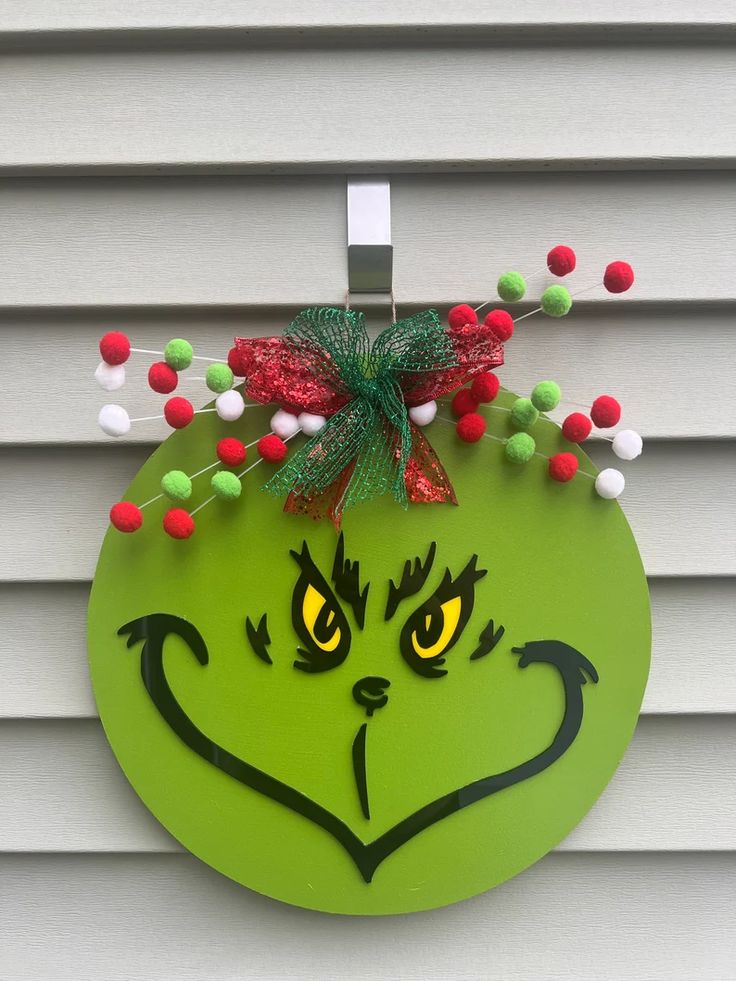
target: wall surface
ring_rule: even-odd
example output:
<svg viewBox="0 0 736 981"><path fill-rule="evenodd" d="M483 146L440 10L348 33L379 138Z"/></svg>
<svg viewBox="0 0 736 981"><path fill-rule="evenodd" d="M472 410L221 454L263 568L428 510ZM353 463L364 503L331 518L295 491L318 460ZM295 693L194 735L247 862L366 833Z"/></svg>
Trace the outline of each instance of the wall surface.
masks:
<svg viewBox="0 0 736 981"><path fill-rule="evenodd" d="M0 398L0 948L0 978L5 979L197 979L404 979L726 980L735 977L736 849L736 527L736 402L733 398L736 199L736 10L731 2L467 2L252 2L5 1L0 4L0 347L5 371ZM623 765L596 807L558 850L510 883L451 909L389 920L333 918L284 907L234 885L183 852L143 807L118 770L97 719L86 673L84 610L109 501L116 499L163 431L140 428L128 447L110 446L96 429L95 343L103 329L120 324L155 348L176 333L221 350L234 333L277 331L300 305L341 301L345 290L344 174L390 173L399 307L484 299L500 265L522 266L551 243L570 240L589 268L618 253L637 263L638 287L623 310L594 294L565 321L527 324L504 382L522 390L551 362L564 388L587 395L591 369L619 394L648 444L624 500L650 579L654 622L653 667L641 721Z"/></svg>

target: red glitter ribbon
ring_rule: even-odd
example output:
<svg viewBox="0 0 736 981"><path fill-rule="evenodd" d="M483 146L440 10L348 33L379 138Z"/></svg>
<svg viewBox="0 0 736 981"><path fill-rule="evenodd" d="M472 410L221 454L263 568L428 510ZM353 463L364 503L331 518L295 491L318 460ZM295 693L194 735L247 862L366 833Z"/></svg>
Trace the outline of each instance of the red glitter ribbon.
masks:
<svg viewBox="0 0 736 981"><path fill-rule="evenodd" d="M426 311L390 326L370 345L362 314L333 308L304 310L281 337L235 338L235 345L240 359L247 397L262 404L272 403L327 417L327 425L292 457L265 486L275 493L287 493L285 510L317 518L328 517L338 528L344 508L391 490L399 503L457 502L449 477L424 433L408 421L408 409L446 395L476 375L503 364L503 348L489 327L475 324L443 329L435 311Z"/></svg>

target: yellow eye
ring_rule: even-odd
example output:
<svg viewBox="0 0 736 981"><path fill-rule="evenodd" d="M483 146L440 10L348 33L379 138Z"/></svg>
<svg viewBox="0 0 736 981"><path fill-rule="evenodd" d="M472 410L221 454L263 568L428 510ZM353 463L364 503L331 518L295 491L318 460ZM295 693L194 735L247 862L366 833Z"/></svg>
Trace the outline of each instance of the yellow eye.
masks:
<svg viewBox="0 0 736 981"><path fill-rule="evenodd" d="M306 589L302 603L302 616L304 624L312 640L321 650L329 653L337 648L341 639L341 630L336 621L335 609L326 608L327 600L315 587L309 584Z"/></svg>
<svg viewBox="0 0 736 981"><path fill-rule="evenodd" d="M414 672L428 678L438 678L448 673L442 666L445 662L445 655L456 645L472 615L475 599L475 583L487 573L476 568L477 556L474 555L460 574L455 579L447 568L442 580L432 596L419 605L404 623L399 638L399 646L402 657Z"/></svg>
<svg viewBox="0 0 736 981"><path fill-rule="evenodd" d="M294 587L291 602L291 616L293 628L302 644L296 648L299 659L294 661L294 667L309 673L316 673L333 669L343 663L350 650L351 642L351 631L345 614L334 593L312 560L305 541L299 554L292 550L291 555L298 563L301 573Z"/></svg>
<svg viewBox="0 0 736 981"><path fill-rule="evenodd" d="M439 608L425 616L424 628L421 632L421 640L417 633L421 631L414 630L411 635L411 641L416 655L423 659L429 659L441 655L451 642L458 626L462 609L462 597L457 596L440 605ZM422 645L422 639L426 642L427 646Z"/></svg>

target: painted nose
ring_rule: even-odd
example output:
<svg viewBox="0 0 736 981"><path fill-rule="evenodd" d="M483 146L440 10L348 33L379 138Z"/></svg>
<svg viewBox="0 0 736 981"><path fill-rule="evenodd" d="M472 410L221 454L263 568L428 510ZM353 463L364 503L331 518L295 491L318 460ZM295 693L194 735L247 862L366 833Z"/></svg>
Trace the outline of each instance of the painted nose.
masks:
<svg viewBox="0 0 736 981"><path fill-rule="evenodd" d="M352 689L352 695L357 704L365 708L368 716L372 716L375 710L386 705L388 701L388 695L384 692L390 685L390 681L384 677L367 676L356 682Z"/></svg>

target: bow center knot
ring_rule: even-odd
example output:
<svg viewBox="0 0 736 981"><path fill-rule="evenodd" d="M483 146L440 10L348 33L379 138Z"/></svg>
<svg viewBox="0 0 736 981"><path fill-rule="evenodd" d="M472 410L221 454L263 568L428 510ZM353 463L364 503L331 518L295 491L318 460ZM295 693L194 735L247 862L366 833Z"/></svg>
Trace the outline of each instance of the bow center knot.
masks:
<svg viewBox="0 0 736 981"><path fill-rule="evenodd" d="M355 384L354 392L356 396L361 398L374 405L381 401L381 387L375 378L369 378L364 376L358 379Z"/></svg>

